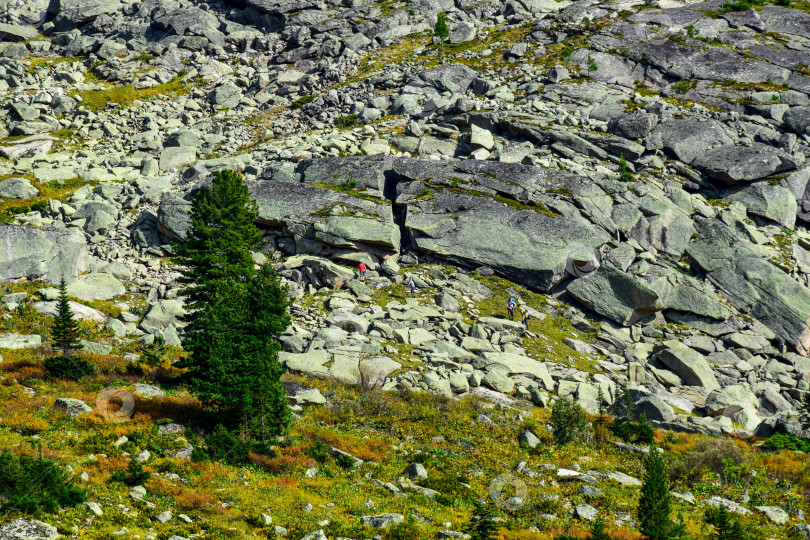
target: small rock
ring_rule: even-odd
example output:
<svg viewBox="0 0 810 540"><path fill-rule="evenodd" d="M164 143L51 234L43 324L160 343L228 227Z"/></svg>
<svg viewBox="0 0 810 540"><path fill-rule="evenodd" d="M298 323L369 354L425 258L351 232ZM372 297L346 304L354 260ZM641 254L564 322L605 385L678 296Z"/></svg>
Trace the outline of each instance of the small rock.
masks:
<svg viewBox="0 0 810 540"><path fill-rule="evenodd" d="M93 412L93 408L89 406L84 402L82 400L69 398L57 398L54 404L54 409L62 411L72 417L76 417L81 415L88 414Z"/></svg>
<svg viewBox="0 0 810 540"><path fill-rule="evenodd" d="M428 473L423 465L419 463L413 463L404 468L403 474L407 475L411 480L424 479L428 478Z"/></svg>
<svg viewBox="0 0 810 540"><path fill-rule="evenodd" d="M380 528L386 528L392 525L396 525L404 522L404 517L402 514L394 513L387 513L374 516L365 516L361 518L361 522L366 525L379 529Z"/></svg>

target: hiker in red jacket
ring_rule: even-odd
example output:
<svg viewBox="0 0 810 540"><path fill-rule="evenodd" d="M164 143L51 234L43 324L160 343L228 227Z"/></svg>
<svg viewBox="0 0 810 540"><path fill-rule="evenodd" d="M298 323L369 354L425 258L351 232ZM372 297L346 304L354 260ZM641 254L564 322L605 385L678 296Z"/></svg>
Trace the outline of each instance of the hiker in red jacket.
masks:
<svg viewBox="0 0 810 540"><path fill-rule="evenodd" d="M365 279L367 268L365 264L361 262L358 266L359 274L359 279L362 281L366 280Z"/></svg>

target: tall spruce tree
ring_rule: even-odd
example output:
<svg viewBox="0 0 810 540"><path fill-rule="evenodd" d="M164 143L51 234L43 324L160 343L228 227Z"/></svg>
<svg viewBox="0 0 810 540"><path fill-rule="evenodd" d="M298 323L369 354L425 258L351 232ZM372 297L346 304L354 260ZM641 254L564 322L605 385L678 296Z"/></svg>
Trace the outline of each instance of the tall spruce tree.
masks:
<svg viewBox="0 0 810 540"><path fill-rule="evenodd" d="M201 316L199 324L188 334L183 346L192 352L191 356L183 365L188 368L188 385L201 401L217 412L223 424L231 428L241 427L247 433L261 439L282 433L289 424L290 416L285 390L279 381L283 370L278 360L279 337L289 324L287 309L289 302L277 276L270 266L263 266L244 284L231 280L221 281L207 306L198 312Z"/></svg>
<svg viewBox="0 0 810 540"><path fill-rule="evenodd" d="M282 433L289 424L290 414L284 389L279 381L283 370L278 360L279 337L289 324L287 292L271 267L264 266L256 270L251 254L261 236L254 222L257 209L239 175L229 170L217 174L211 188L198 190L192 204L192 224L186 243L177 250L185 266L183 281L190 285L184 293L189 299L186 331L182 346L191 354L178 365L187 369L186 378L189 387L207 407L216 412L221 422L231 428L242 428L243 435L262 439Z"/></svg>
<svg viewBox="0 0 810 540"><path fill-rule="evenodd" d="M667 464L656 446L652 445L649 448L649 453L644 460L645 473L638 506L638 516L640 523L640 531L647 540L670 540L683 537L683 527L675 524L670 517L671 513L671 499Z"/></svg>
<svg viewBox="0 0 810 540"><path fill-rule="evenodd" d="M190 214L191 227L186 241L177 246L177 253L187 267L179 281L187 285L182 294L188 298L186 308L193 311L207 305L221 280L232 280L245 283L254 271L254 263L251 252L258 248L262 236L255 224L258 213L258 209L240 175L232 170L216 172L211 187L204 186L195 193ZM188 322L197 322L193 313L188 316Z"/></svg>
<svg viewBox="0 0 810 540"><path fill-rule="evenodd" d="M83 347L79 340L79 328L68 299L66 283L64 277L61 278L59 288L59 294L57 302L57 312L52 327L51 331L53 342L53 348L59 350L64 357L68 357L77 351L81 350Z"/></svg>

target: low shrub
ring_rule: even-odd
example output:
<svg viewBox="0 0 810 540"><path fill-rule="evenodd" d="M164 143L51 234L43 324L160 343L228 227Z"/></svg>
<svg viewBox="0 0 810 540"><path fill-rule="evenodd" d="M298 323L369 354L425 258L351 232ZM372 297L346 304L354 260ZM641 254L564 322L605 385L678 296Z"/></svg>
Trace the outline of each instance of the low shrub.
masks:
<svg viewBox="0 0 810 540"><path fill-rule="evenodd" d="M97 371L91 363L84 359L77 356L69 355L63 355L47 358L44 362L45 371L50 376L56 378L70 380L76 380L92 375Z"/></svg>
<svg viewBox="0 0 810 540"><path fill-rule="evenodd" d="M409 516L404 522L387 528L382 535L383 540L417 540L424 537L413 516Z"/></svg>
<svg viewBox="0 0 810 540"><path fill-rule="evenodd" d="M650 424L644 420L637 422L633 422L627 419L622 418L616 420L610 424L609 429L613 434L622 440L629 443L646 444L652 444L654 441L654 430Z"/></svg>
<svg viewBox="0 0 810 540"><path fill-rule="evenodd" d="M185 446L183 442L178 440L176 434L161 434L158 425L153 424L147 430L132 432L127 435L128 441L121 446L121 450L133 453L139 453L144 450L148 451L152 454L159 457L166 457L182 450Z"/></svg>
<svg viewBox="0 0 810 540"><path fill-rule="evenodd" d="M85 491L73 485L73 481L59 464L51 460L26 456L20 456L4 449L0 454L0 493L5 500L0 511L18 511L31 514L39 512L55 513L60 507L69 507L77 505L85 501L87 497Z"/></svg>
<svg viewBox="0 0 810 540"><path fill-rule="evenodd" d="M223 425L219 424L214 429L205 439L207 457L213 460L230 465L239 465L249 463L249 454L250 448L249 444L242 440L232 432L229 432Z"/></svg>
<svg viewBox="0 0 810 540"><path fill-rule="evenodd" d="M551 418L552 432L555 442L560 445L568 444L582 437L586 431L587 425L587 415L580 405L571 399L567 398L561 398L557 400L552 409Z"/></svg>
<svg viewBox="0 0 810 540"><path fill-rule="evenodd" d="M330 458L329 446L320 440L316 440L308 447L303 451L305 455L313 459L318 463L324 463Z"/></svg>
<svg viewBox="0 0 810 540"><path fill-rule="evenodd" d="M314 95L307 95L299 98L290 103L290 108L293 110L299 110L305 105L315 100L318 97Z"/></svg>
<svg viewBox="0 0 810 540"><path fill-rule="evenodd" d="M130 486L144 485L149 479L151 475L149 472L144 470L143 466L144 465L133 457L130 458L127 470L120 468L116 469L112 474L110 478L111 482L118 482Z"/></svg>
<svg viewBox="0 0 810 540"><path fill-rule="evenodd" d="M93 431L81 440L78 444L79 449L90 454L103 454L113 456L120 456L122 452L121 448L113 445L115 439L114 435L105 434L99 431Z"/></svg>
<svg viewBox="0 0 810 540"><path fill-rule="evenodd" d="M257 441L240 437L235 431L229 431L219 423L205 439L205 450L193 449L191 457L193 461L206 461L211 460L230 465L240 465L252 463L251 454L260 455L267 457L275 457L276 453L270 442L266 441Z"/></svg>
<svg viewBox="0 0 810 540"><path fill-rule="evenodd" d="M436 491L440 493L433 499L437 502L445 506L456 506L464 502L472 496L470 490L467 486L469 481L461 475L445 475L441 476L431 476L420 481L419 485Z"/></svg>
<svg viewBox="0 0 810 540"><path fill-rule="evenodd" d="M334 125L339 128L347 128L359 126L361 124L357 120L357 115L353 114L342 116L335 118Z"/></svg>
<svg viewBox="0 0 810 540"><path fill-rule="evenodd" d="M699 481L706 472L711 472L724 481L733 483L747 473L740 468L748 468L748 460L739 447L732 441L728 439L702 439L696 444L694 449L687 452L676 462L670 470L670 474L673 479L683 480L691 482Z"/></svg>

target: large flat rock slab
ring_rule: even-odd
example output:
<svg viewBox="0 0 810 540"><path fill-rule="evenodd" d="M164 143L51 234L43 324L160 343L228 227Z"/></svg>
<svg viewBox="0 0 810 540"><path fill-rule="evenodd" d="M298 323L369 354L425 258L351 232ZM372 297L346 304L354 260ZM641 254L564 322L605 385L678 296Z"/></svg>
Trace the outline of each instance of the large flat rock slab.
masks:
<svg viewBox="0 0 810 540"><path fill-rule="evenodd" d="M413 201L409 205L405 225L409 232L412 244L419 252L468 266L486 265L506 277L536 289L549 290L566 276L566 263L573 244L595 249L610 238L603 230L574 221L549 216L537 210L517 208L492 198L448 191L437 191L432 197Z"/></svg>
<svg viewBox="0 0 810 540"><path fill-rule="evenodd" d="M592 310L622 325L628 326L664 308L659 301L659 295L642 281L635 277L625 273L610 264L604 264L595 271L570 283L566 289L572 296Z"/></svg>
<svg viewBox="0 0 810 540"><path fill-rule="evenodd" d="M31 279L45 278L52 283L58 283L62 276L69 278L87 270L90 262L88 248L84 237L76 232L64 230L49 230L17 225L0 225L0 281L12 280L24 278Z"/></svg>
<svg viewBox="0 0 810 540"><path fill-rule="evenodd" d="M758 180L774 174L796 169L799 165L794 158L782 150L763 144L755 144L749 147L733 145L727 145L708 151L694 160L693 165L704 172L710 177L730 186L739 182Z"/></svg>

